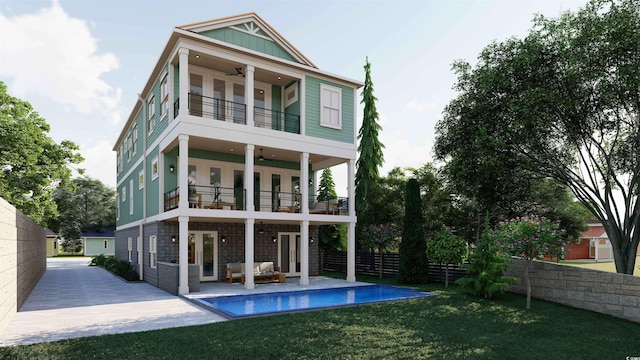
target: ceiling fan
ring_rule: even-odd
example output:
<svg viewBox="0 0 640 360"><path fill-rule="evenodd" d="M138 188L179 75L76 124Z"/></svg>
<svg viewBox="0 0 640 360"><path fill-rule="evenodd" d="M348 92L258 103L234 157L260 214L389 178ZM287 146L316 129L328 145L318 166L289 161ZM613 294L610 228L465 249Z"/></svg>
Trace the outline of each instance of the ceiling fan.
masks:
<svg viewBox="0 0 640 360"><path fill-rule="evenodd" d="M245 77L245 75L242 67L236 67L235 69L236 73L227 73L224 75L230 76L234 76Z"/></svg>
<svg viewBox="0 0 640 360"><path fill-rule="evenodd" d="M260 148L260 154L258 158L258 161L273 161L273 159L265 158L263 155L263 148Z"/></svg>

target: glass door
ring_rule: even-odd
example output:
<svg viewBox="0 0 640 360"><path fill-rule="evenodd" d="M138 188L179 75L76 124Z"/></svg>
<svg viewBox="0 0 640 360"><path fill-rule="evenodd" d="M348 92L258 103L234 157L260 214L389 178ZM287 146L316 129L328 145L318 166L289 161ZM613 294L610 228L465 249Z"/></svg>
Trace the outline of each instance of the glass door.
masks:
<svg viewBox="0 0 640 360"><path fill-rule="evenodd" d="M278 238L279 238L278 244L279 254L278 262L282 272L290 276L296 276L300 275L300 240L301 238L300 233L280 233Z"/></svg>
<svg viewBox="0 0 640 360"><path fill-rule="evenodd" d="M245 102L244 85L240 84L233 84L233 113L232 118L234 123L246 124L246 109Z"/></svg>
<svg viewBox="0 0 640 360"><path fill-rule="evenodd" d="M197 264L200 266L200 281L218 281L217 270L217 232L200 231L198 232L189 233L189 262Z"/></svg>
<svg viewBox="0 0 640 360"><path fill-rule="evenodd" d="M214 107L213 112L214 114L214 118L225 122L226 102L225 104L226 95L225 97L226 85L224 80L214 79L213 86Z"/></svg>
<svg viewBox="0 0 640 360"><path fill-rule="evenodd" d="M190 73L190 86L189 103L189 107L190 115L202 117L203 111L203 77L198 74Z"/></svg>

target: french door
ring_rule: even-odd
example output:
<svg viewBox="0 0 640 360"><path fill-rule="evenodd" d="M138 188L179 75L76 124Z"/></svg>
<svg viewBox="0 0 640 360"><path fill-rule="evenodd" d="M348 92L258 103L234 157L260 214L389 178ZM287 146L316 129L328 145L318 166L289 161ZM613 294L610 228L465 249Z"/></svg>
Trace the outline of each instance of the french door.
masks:
<svg viewBox="0 0 640 360"><path fill-rule="evenodd" d="M217 260L217 256L218 252L217 245L218 236L217 231L194 231L189 233L188 256L190 264L198 264L200 267L200 281L218 281Z"/></svg>
<svg viewBox="0 0 640 360"><path fill-rule="evenodd" d="M278 261L281 271L282 272L290 276L296 276L300 275L300 245L301 237L300 233L278 233L278 255L279 253Z"/></svg>

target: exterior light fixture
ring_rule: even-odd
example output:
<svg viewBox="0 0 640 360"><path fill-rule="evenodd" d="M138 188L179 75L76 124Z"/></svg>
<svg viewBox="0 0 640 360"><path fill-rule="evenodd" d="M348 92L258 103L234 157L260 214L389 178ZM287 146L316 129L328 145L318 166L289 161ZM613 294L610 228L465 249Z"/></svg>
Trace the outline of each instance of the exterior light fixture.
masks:
<svg viewBox="0 0 640 360"><path fill-rule="evenodd" d="M258 231L259 234L264 234L264 230L262 226L262 222L260 222L260 227Z"/></svg>
<svg viewBox="0 0 640 360"><path fill-rule="evenodd" d="M175 171L175 166L172 164L170 164L169 167L169 172L172 173Z"/></svg>
<svg viewBox="0 0 640 360"><path fill-rule="evenodd" d="M276 236L272 236L272 240L275 244L277 241L277 237Z"/></svg>
<svg viewBox="0 0 640 360"><path fill-rule="evenodd" d="M174 243L175 244L177 240L177 238L175 234L171 236L171 240L173 244Z"/></svg>
<svg viewBox="0 0 640 360"><path fill-rule="evenodd" d="M310 243L313 244L315 240L314 237L310 237Z"/></svg>
<svg viewBox="0 0 640 360"><path fill-rule="evenodd" d="M221 236L221 242L224 243L226 242L226 236L222 235L224 236Z"/></svg>

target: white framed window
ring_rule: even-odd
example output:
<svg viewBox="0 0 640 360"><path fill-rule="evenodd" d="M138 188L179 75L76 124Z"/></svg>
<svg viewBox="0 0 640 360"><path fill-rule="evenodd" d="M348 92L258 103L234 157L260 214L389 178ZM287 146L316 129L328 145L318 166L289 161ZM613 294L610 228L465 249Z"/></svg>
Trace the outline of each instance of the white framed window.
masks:
<svg viewBox="0 0 640 360"><path fill-rule="evenodd" d="M136 238L136 257L138 262L142 262L142 260L143 252L142 254L143 248L143 244L142 237L138 236Z"/></svg>
<svg viewBox="0 0 640 360"><path fill-rule="evenodd" d="M121 201L124 202L125 202L126 198L126 188L124 185L121 190Z"/></svg>
<svg viewBox="0 0 640 360"><path fill-rule="evenodd" d="M123 145L121 144L117 153L117 170L118 174L123 171L123 156L124 158L123 149Z"/></svg>
<svg viewBox="0 0 640 360"><path fill-rule="evenodd" d="M148 135L152 133L155 126L155 107L156 109L155 102L155 97L153 94L148 101Z"/></svg>
<svg viewBox="0 0 640 360"><path fill-rule="evenodd" d="M169 106L169 94L168 77L168 73L165 72L161 79L160 89L161 93L161 118L163 118L167 115Z"/></svg>
<svg viewBox="0 0 640 360"><path fill-rule="evenodd" d="M130 179L129 188L129 214L132 215L133 215L134 209L134 195L133 188L134 184L133 179Z"/></svg>
<svg viewBox="0 0 640 360"><path fill-rule="evenodd" d="M298 101L298 84L297 82L285 89L285 107L289 106L297 101Z"/></svg>
<svg viewBox="0 0 640 360"><path fill-rule="evenodd" d="M130 237L129 236L127 244L128 254L128 260L131 264L132 260L132 238Z"/></svg>
<svg viewBox="0 0 640 360"><path fill-rule="evenodd" d="M138 144L138 133L137 124L134 124L131 131L132 137L132 154L135 155L137 150Z"/></svg>
<svg viewBox="0 0 640 360"><path fill-rule="evenodd" d="M103 240L103 245L104 249L107 249L108 247L108 240Z"/></svg>
<svg viewBox="0 0 640 360"><path fill-rule="evenodd" d="M342 129L341 116L341 108L342 90L332 86L321 84L321 120L320 122L321 126L338 129Z"/></svg>
<svg viewBox="0 0 640 360"><path fill-rule="evenodd" d="M152 159L152 163L151 168L152 166L152 180L156 180L159 176L158 159L158 157L157 156Z"/></svg>
<svg viewBox="0 0 640 360"><path fill-rule="evenodd" d="M139 189L143 189L144 187L144 169L142 170L140 170L138 175L139 177L138 179Z"/></svg>
<svg viewBox="0 0 640 360"><path fill-rule="evenodd" d="M132 155L132 135L133 134L129 133L126 138L125 142L125 146L127 158L128 163L131 159Z"/></svg>
<svg viewBox="0 0 640 360"><path fill-rule="evenodd" d="M117 212L116 216L116 220L119 221L120 215L120 203L119 198L120 200L120 196L118 193L116 196L116 208Z"/></svg>
<svg viewBox="0 0 640 360"><path fill-rule="evenodd" d="M149 257L150 267L152 268L156 268L157 262L157 239L155 235L153 235L149 237Z"/></svg>

